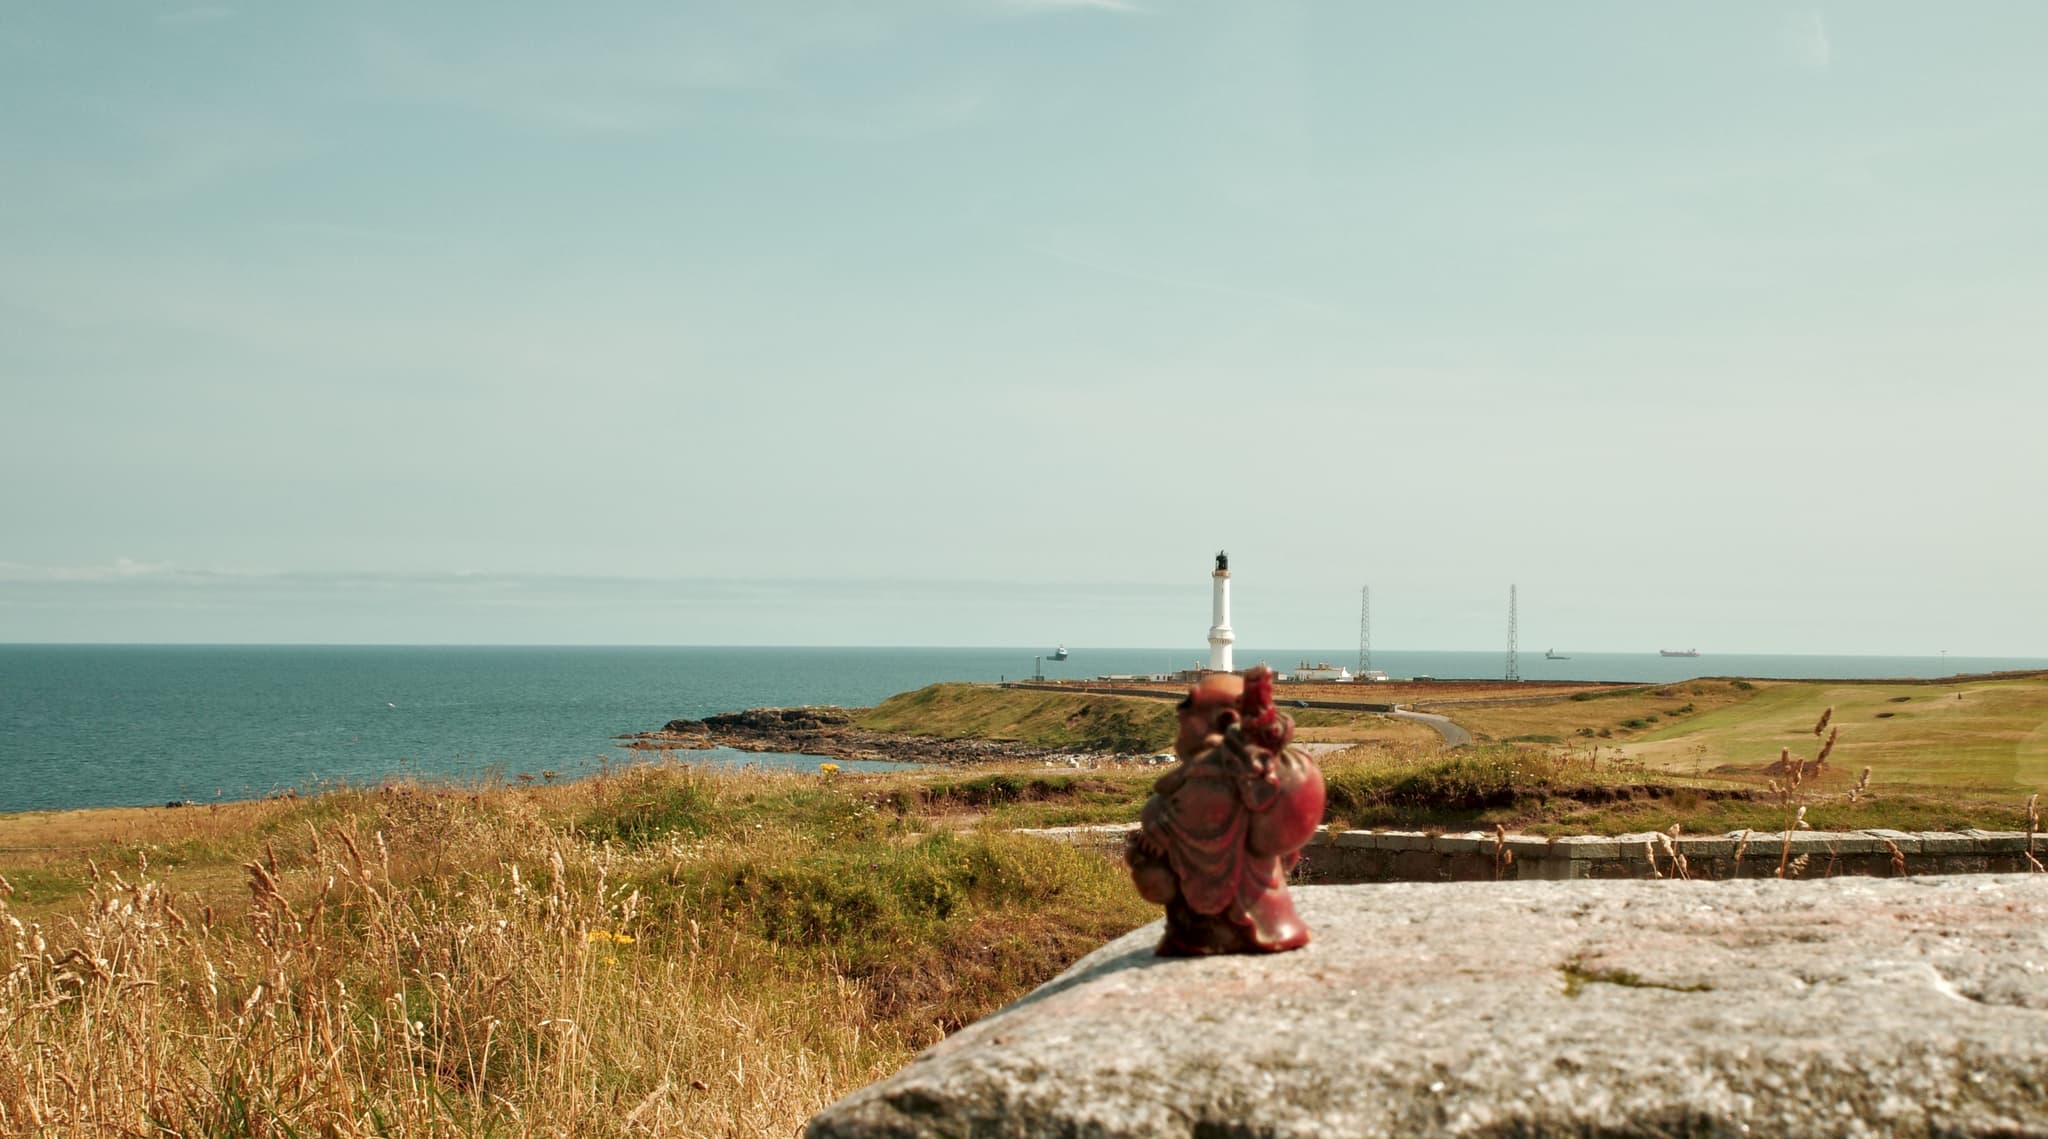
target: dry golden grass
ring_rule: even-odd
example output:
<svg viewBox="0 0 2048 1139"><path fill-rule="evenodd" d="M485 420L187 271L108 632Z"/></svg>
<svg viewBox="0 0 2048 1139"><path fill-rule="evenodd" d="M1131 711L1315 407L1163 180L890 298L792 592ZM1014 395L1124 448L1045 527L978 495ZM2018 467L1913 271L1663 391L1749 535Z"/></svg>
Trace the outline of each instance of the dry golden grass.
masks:
<svg viewBox="0 0 2048 1139"><path fill-rule="evenodd" d="M1075 851L1002 834L932 835L888 808L890 780L711 773L668 766L637 768L578 785L480 793L334 793L303 802L72 820L73 825L10 821L0 832L52 839L30 854L0 855L0 872L81 873L84 889L21 912L0 884L0 1134L44 1136L787 1135L830 1100L901 1066L915 1050L1041 982L1089 947L1149 917L1112 866ZM238 862L236 895L221 892L222 868Z"/></svg>
<svg viewBox="0 0 2048 1139"><path fill-rule="evenodd" d="M1614 688L1481 704L1454 702L1417 702L1417 708L1444 714L1483 740L1546 738L1557 740L1594 738L1604 742L1627 741L1675 723L1685 723L1706 713L1747 703L1768 688L1772 682L1743 682L1748 688L1726 680L1696 680L1652 687Z"/></svg>
<svg viewBox="0 0 2048 1139"><path fill-rule="evenodd" d="M1302 743L1329 743L1374 744L1392 747L1404 746L1441 747L1441 736L1426 724L1375 714L1315 709L1291 710L1297 726L1293 739Z"/></svg>

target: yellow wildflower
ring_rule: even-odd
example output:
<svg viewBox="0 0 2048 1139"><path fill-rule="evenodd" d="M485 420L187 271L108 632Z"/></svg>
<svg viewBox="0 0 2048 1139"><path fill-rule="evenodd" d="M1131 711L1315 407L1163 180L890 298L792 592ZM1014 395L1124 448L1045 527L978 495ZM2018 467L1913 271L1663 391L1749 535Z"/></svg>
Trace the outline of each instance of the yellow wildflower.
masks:
<svg viewBox="0 0 2048 1139"><path fill-rule="evenodd" d="M821 773L828 776L838 774L840 770L839 764L828 762L819 764L819 769Z"/></svg>

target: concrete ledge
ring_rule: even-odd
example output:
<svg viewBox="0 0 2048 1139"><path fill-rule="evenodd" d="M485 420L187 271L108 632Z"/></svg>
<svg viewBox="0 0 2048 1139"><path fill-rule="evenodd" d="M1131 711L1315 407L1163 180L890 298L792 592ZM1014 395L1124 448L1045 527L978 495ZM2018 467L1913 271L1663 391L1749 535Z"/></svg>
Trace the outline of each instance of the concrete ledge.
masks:
<svg viewBox="0 0 2048 1139"><path fill-rule="evenodd" d="M2005 1135L2048 1134L2048 875L1992 877L1713 882L1529 882L1300 888L1296 897L1318 940L1301 952L1262 957L1163 960L1152 956L1156 923L1105 946L1026 998L958 1033L896 1074L837 1103L811 1122L810 1139L1068 1136L1096 1137L1521 1136Z"/></svg>
<svg viewBox="0 0 2048 1139"><path fill-rule="evenodd" d="M1656 850L1658 874L1675 873L1655 831L1617 836L1508 836L1503 844L1513 860L1496 862L1494 836L1486 831L1438 834L1416 831L1332 831L1325 827L1305 850L1299 880L1324 884L1510 879L1555 880L1653 877L1645 843ZM1893 876L1900 872L1886 839L1900 848L1906 875L2014 872L2028 870L2026 833L1977 831L1951 834L1875 830L1851 832L1794 831L1787 861L1808 858L1798 877ZM1671 841L1686 860L1689 877L1710 880L1775 877L1786 840L1780 832L1751 832L1745 848L1738 832L1726 835L1683 835ZM1132 823L1025 830L1021 833L1119 853ZM2036 838L2037 856L2048 862L2048 835Z"/></svg>
<svg viewBox="0 0 2048 1139"><path fill-rule="evenodd" d="M1570 836L1553 839L1547 846L1546 853L1572 860L1607 860L1618 859L1621 855L1621 845L1618 840L1601 836Z"/></svg>

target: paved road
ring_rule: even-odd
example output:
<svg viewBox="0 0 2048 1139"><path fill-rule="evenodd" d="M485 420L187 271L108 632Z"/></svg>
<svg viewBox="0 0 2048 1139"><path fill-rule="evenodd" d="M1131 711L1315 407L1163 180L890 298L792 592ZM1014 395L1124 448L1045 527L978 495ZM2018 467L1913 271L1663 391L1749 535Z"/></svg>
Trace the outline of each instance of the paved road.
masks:
<svg viewBox="0 0 2048 1139"><path fill-rule="evenodd" d="M1447 746L1455 747L1472 745L1473 739L1469 732L1445 717L1436 714L1407 711L1395 711L1387 714L1392 717L1410 720L1425 724L1437 731Z"/></svg>

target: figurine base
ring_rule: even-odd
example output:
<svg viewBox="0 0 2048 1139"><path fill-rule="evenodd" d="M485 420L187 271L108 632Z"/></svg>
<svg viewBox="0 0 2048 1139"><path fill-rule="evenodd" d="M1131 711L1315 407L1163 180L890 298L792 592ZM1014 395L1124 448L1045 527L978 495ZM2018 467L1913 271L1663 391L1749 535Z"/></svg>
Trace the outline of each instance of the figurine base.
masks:
<svg viewBox="0 0 2048 1139"><path fill-rule="evenodd" d="M1177 897L1167 904L1166 932L1154 953L1162 957L1183 957L1284 952L1304 947L1311 940L1306 926L1299 926L1292 935L1274 943L1263 943L1257 939L1254 927L1233 922L1222 916L1196 913Z"/></svg>

